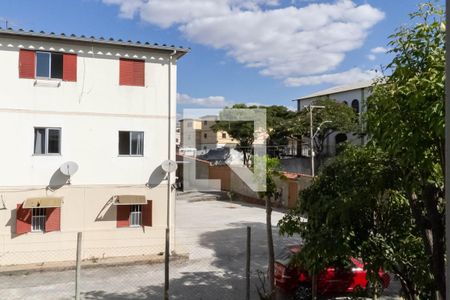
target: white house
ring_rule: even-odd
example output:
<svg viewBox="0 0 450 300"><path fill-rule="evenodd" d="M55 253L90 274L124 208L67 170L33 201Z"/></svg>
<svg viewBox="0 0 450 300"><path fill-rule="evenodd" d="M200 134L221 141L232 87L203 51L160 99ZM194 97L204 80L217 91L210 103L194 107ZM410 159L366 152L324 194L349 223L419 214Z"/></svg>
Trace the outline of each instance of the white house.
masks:
<svg viewBox="0 0 450 300"><path fill-rule="evenodd" d="M163 251L168 197L168 183L160 165L166 159L175 159L176 103L176 61L189 51L181 47L62 34L61 35L9 30L0 30L0 126L2 145L0 149L0 265L72 260L76 242L76 231L84 232L84 258L149 254L149 248L156 253ZM70 161L78 165L78 171L69 177L59 167ZM174 210L170 209L171 226L174 226Z"/></svg>
<svg viewBox="0 0 450 300"><path fill-rule="evenodd" d="M372 81L366 81L364 82L359 82L349 85L339 86L324 90L296 99L298 112L299 111L306 108L316 100L325 98L334 100L340 103L344 103L352 108L359 117L359 122L362 127L361 113L366 112L366 99L370 96L371 92ZM348 141L355 144L365 143L365 140L357 135L344 133L333 133L326 141L324 148L324 154L329 155L334 155L336 152L336 145L341 142ZM309 152L309 146L307 145L302 151L303 152Z"/></svg>

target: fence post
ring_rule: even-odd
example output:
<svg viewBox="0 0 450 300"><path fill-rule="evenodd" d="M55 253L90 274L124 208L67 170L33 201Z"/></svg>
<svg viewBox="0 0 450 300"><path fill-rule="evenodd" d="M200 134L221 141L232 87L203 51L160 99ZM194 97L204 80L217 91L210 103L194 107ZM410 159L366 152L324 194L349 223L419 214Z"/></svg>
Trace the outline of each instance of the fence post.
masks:
<svg viewBox="0 0 450 300"><path fill-rule="evenodd" d="M246 257L246 300L250 300L250 267L251 247L251 227L249 226L247 226L247 238Z"/></svg>
<svg viewBox="0 0 450 300"><path fill-rule="evenodd" d="M81 260L82 262L81 252L82 246L81 248L82 238L82 232L78 232L77 235L77 243L76 262L76 269L75 288L75 300L80 300L80 284L81 266Z"/></svg>

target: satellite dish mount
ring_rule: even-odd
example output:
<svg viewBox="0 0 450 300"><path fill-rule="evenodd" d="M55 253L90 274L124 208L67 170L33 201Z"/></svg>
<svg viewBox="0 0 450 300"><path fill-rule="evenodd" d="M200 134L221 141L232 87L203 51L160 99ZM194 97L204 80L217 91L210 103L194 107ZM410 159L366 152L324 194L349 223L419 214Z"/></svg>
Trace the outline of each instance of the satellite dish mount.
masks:
<svg viewBox="0 0 450 300"><path fill-rule="evenodd" d="M70 161L61 165L60 169L61 173L69 177L67 183L69 186L71 183L71 176L72 176L78 171L78 167L79 168L77 163Z"/></svg>

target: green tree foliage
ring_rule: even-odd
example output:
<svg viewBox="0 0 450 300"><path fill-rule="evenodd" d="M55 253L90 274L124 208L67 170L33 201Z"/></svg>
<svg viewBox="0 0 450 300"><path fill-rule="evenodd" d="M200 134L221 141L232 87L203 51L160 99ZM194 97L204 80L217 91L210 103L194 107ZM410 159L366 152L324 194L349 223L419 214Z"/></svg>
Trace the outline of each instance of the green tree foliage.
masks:
<svg viewBox="0 0 450 300"><path fill-rule="evenodd" d="M235 111L231 113L225 109L220 112L219 119L211 128L215 131L225 131L233 138L238 141L237 149L243 151L244 160L244 164L248 166L248 157L252 152L252 147L255 139L254 132L255 134L253 121L239 121L239 114ZM237 109L250 109L259 108L256 106L248 106L244 104L235 104L230 108ZM232 120L230 121L222 121L224 120ZM234 118L237 121L233 121Z"/></svg>
<svg viewBox="0 0 450 300"><path fill-rule="evenodd" d="M274 105L266 107L267 111L267 125L269 137L268 144L270 146L284 146L288 144L288 138L292 136L293 133L291 124L295 120L297 113L288 109L287 107Z"/></svg>
<svg viewBox="0 0 450 300"><path fill-rule="evenodd" d="M312 185L301 193L301 201L296 209L288 213L279 223L281 233L290 235L300 232L305 244L297 261L315 273L332 264L347 262L350 256L362 258L365 263L372 282L378 280L376 274L380 267L390 271L397 275L409 297L413 297L418 289L427 289L432 280L426 270L426 258L419 233L413 223L407 200L402 192L396 189L401 183L401 168L390 156L373 147L352 147L347 148L329 164L324 167ZM300 222L300 216L307 215L308 223ZM417 286L416 282L420 282L422 286Z"/></svg>
<svg viewBox="0 0 450 300"><path fill-rule="evenodd" d="M287 215L280 223L282 232L288 234L300 232L306 241L300 259L312 271L320 270L331 262L353 255L363 258L372 277L380 266L394 273L400 278L404 292L410 300L419 296L423 299L445 299L445 281L444 172L444 70L445 52L444 47L445 27L442 10L434 7L431 3L424 3L411 17L414 25L399 29L391 38L390 47L394 58L385 71L391 75L380 80L374 87L372 96L368 100L367 127L371 142L360 149L348 148L323 169L312 185L302 193L299 207ZM308 223L300 223L300 215L307 215Z"/></svg>
<svg viewBox="0 0 450 300"><path fill-rule="evenodd" d="M422 236L425 252L429 258L429 270L434 278L436 288L440 298L445 298L445 265L444 186L444 117L445 39L445 28L443 11L434 7L431 3L425 3L410 17L418 23L413 27L402 28L391 37L391 51L395 56L388 68L393 74L375 86L373 96L369 98L367 119L369 132L372 136L372 142L397 160L403 172L401 185L404 190L417 227Z"/></svg>

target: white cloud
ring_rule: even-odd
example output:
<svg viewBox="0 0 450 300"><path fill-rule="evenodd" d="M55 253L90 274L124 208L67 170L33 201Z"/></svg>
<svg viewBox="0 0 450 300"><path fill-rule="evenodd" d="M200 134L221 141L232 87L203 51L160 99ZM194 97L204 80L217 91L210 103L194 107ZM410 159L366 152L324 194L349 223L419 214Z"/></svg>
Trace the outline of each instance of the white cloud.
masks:
<svg viewBox="0 0 450 300"><path fill-rule="evenodd" d="M223 107L228 105L232 102L228 102L224 97L220 96L212 96L201 98L195 98L190 96L186 94L178 93L177 96L177 103L180 104L186 104L198 106L209 107Z"/></svg>
<svg viewBox="0 0 450 300"><path fill-rule="evenodd" d="M387 48L379 46L380 47L376 47L372 49L371 48L371 52L377 54L381 53L385 53L389 50Z"/></svg>
<svg viewBox="0 0 450 300"><path fill-rule="evenodd" d="M367 57L369 60L374 61L376 59L376 55L372 54L368 54Z"/></svg>
<svg viewBox="0 0 450 300"><path fill-rule="evenodd" d="M288 86L296 86L294 87L312 85L325 84L329 83L339 85L344 85L356 82L372 80L378 75L376 71L370 70L362 70L359 68L354 68L347 71L338 73L318 75L314 76L292 77L286 79L284 83Z"/></svg>
<svg viewBox="0 0 450 300"><path fill-rule="evenodd" d="M345 58L347 53L362 46L370 29L384 17L384 13L369 4L356 5L352 0L337 0L332 3L307 3L302 7L290 6L281 8L279 0L179 0L175 1L159 0L101 0L105 3L119 5L121 17L132 18L137 16L144 21L165 28L175 26L191 41L219 49L223 49L236 60L246 66L260 69L261 74L282 79L293 77L316 75L334 71Z"/></svg>

